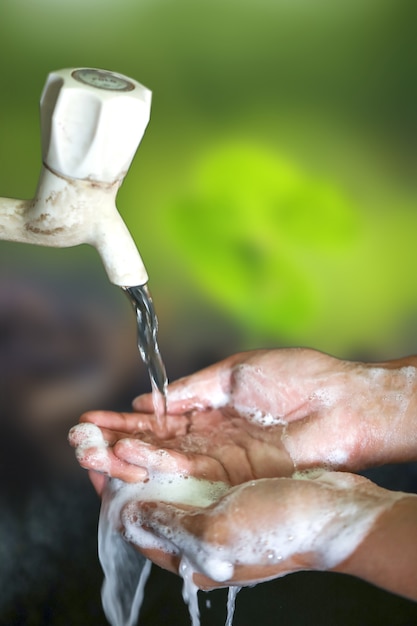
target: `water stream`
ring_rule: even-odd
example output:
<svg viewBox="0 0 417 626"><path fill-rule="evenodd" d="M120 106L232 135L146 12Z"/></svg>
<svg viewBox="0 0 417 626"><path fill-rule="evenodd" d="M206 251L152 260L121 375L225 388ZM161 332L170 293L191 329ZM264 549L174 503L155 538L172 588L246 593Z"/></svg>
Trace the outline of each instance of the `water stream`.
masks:
<svg viewBox="0 0 417 626"><path fill-rule="evenodd" d="M143 362L147 368L152 388L153 400L155 415L161 427L166 413L166 398L168 381L164 364L160 352L158 344L158 323L151 295L146 284L142 286L128 287L124 289L132 303L135 311L137 323L137 339L139 351Z"/></svg>
<svg viewBox="0 0 417 626"><path fill-rule="evenodd" d="M111 626L136 626L139 612L143 601L145 585L151 570L151 563L137 550L123 538L119 530L121 506L117 494L119 486L119 481L109 479L103 494L98 529L98 550L99 558L104 574L104 580L101 592L102 603L104 612Z"/></svg>

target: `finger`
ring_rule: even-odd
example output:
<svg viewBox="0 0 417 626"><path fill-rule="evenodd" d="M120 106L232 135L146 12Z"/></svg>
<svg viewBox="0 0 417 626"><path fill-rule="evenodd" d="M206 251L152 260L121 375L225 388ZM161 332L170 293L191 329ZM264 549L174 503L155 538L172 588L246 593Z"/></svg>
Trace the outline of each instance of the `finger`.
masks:
<svg viewBox="0 0 417 626"><path fill-rule="evenodd" d="M84 423L85 422L94 424L102 428L131 434L147 430L152 430L152 425L155 420L154 416L137 413L118 412L108 411L91 411L83 414L80 418L80 422Z"/></svg>
<svg viewBox="0 0 417 626"><path fill-rule="evenodd" d="M93 447L96 445L112 445L119 439L126 436L126 433L122 433L97 426L94 424L86 423L82 423L71 428L68 435L68 440L71 446L75 448L82 447ZM86 431L87 426L89 428L99 429L100 435L92 436L93 430Z"/></svg>
<svg viewBox="0 0 417 626"><path fill-rule="evenodd" d="M222 406L227 402L228 397L227 393L229 377L228 366L223 362L200 371L190 376L182 378L168 386L167 401L167 412L173 414L184 413L196 409L212 408ZM151 403L153 398L148 394L146 395L137 397L133 402L133 406L134 410L147 412L153 410Z"/></svg>
<svg viewBox="0 0 417 626"><path fill-rule="evenodd" d="M136 501L128 504L122 515L122 522L129 535L134 536L139 525L147 530L135 536L144 543L142 547L159 549L166 553L172 553L187 557L187 561L181 558L180 571L183 567L190 568L190 560L193 564L193 576L197 575L197 584L212 587L231 579L234 569L232 563L220 557L216 548L212 549L201 541L207 522L206 515L202 509L193 508L190 514L189 508L162 502L144 502Z"/></svg>
<svg viewBox="0 0 417 626"><path fill-rule="evenodd" d="M114 447L114 453L118 458L126 463L142 467L146 467L151 471L163 473L174 473L179 472L188 474L188 468L181 466L182 455L164 449L136 439L129 439L125 438L117 442Z"/></svg>
<svg viewBox="0 0 417 626"><path fill-rule="evenodd" d="M81 447L86 447L99 446L104 447L107 445L101 430L97 425L90 423L81 423L71 428L68 434L68 440L71 446L76 448Z"/></svg>
<svg viewBox="0 0 417 626"><path fill-rule="evenodd" d="M142 467L146 467L149 473L180 474L184 476L191 476L212 481L220 481L225 483L229 483L229 477L221 463L214 458L203 455L197 454L184 453L177 449L163 448L151 445L135 439L123 439L116 443L114 447L114 452L120 459L126 463Z"/></svg>
<svg viewBox="0 0 417 626"><path fill-rule="evenodd" d="M89 478L95 490L99 496L101 496L107 481L107 479L105 475L96 471L92 470L91 470L87 473L89 474Z"/></svg>
<svg viewBox="0 0 417 626"><path fill-rule="evenodd" d="M117 440L126 436L125 432L111 430L104 427L100 427L95 424L85 422L77 425L71 428L68 435L68 440L71 446L76 448L81 447L88 448L88 447L113 445Z"/></svg>
<svg viewBox="0 0 417 626"><path fill-rule="evenodd" d="M148 473L146 468L126 463L115 455L112 448L106 449L95 447L89 448L76 448L76 454L77 460L83 468L104 474L113 478L117 478L128 483L142 482L148 478Z"/></svg>
<svg viewBox="0 0 417 626"><path fill-rule="evenodd" d="M139 550L143 556L154 563L160 567L173 573L178 574L179 565L180 561L180 557L175 554L167 553L160 549L150 548L140 548Z"/></svg>
<svg viewBox="0 0 417 626"><path fill-rule="evenodd" d="M91 411L82 415L80 419L80 423L90 423L100 427L110 443L113 443L114 438L109 434L111 430L120 435L116 438L122 438L129 434L132 435L147 432L151 432L161 439L185 434L189 423L188 417L184 415L166 415L162 421L162 425L156 418L154 413L145 413L135 412L131 413L123 412L101 411Z"/></svg>
<svg viewBox="0 0 417 626"><path fill-rule="evenodd" d="M132 406L135 411L146 414L150 414L154 413L154 406L153 397L151 393L147 393L136 397L132 402Z"/></svg>
<svg viewBox="0 0 417 626"><path fill-rule="evenodd" d="M188 377L183 378L175 382L168 386L167 401L167 409L169 413L184 413L193 410L203 410L224 407L230 400L231 370L228 360L209 367Z"/></svg>
<svg viewBox="0 0 417 626"><path fill-rule="evenodd" d="M81 466L88 470L92 470L129 482L134 482L141 481L147 478L148 474L145 468L126 463L115 455L112 448L105 439L102 432L99 427L94 424L88 423L84 423L76 426L71 429L68 437L70 443L76 450L76 457Z"/></svg>
<svg viewBox="0 0 417 626"><path fill-rule="evenodd" d="M179 506L170 503L139 500L130 500L123 509L121 515L122 524L125 530L125 536L131 541L141 548L156 548L168 553L178 553L181 549L184 539L179 531L183 531L182 522L182 517L184 514L184 509Z"/></svg>

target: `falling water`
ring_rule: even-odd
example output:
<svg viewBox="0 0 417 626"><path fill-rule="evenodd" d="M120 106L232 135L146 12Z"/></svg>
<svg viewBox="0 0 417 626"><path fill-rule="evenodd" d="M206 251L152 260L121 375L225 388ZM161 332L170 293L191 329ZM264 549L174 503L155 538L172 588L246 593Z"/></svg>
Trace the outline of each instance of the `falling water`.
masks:
<svg viewBox="0 0 417 626"><path fill-rule="evenodd" d="M235 609L236 597L241 588L242 587L236 586L231 586L228 591L227 610L227 617L225 626L232 626L233 618Z"/></svg>
<svg viewBox="0 0 417 626"><path fill-rule="evenodd" d="M151 564L130 544L124 540L119 531L121 509L123 505L120 498L123 493L122 482L109 479L103 492L98 531L98 542L99 558L104 574L104 580L101 594L103 607L106 616L111 626L133 626L136 622L143 599L145 585L150 572ZM147 285L123 288L134 306L137 323L137 339L140 355L147 369L151 382L154 410L158 426L162 427L166 411L167 376L164 364L162 360L157 340L158 324L151 296Z"/></svg>
<svg viewBox="0 0 417 626"><path fill-rule="evenodd" d="M104 580L101 592L102 603L104 612L111 626L135 626L143 599L145 585L150 573L151 563L138 551L131 544L124 540L119 530L121 508L122 504L117 496L122 482L110 478L103 492L98 531L98 548L99 558L104 574Z"/></svg>
<svg viewBox="0 0 417 626"><path fill-rule="evenodd" d="M158 328L158 324L152 299L147 285L142 286L128 287L124 288L134 307L137 321L137 338L139 351L142 359L148 371L152 387L154 409L158 425L162 426L166 410L167 377L165 367L159 349L157 337Z"/></svg>

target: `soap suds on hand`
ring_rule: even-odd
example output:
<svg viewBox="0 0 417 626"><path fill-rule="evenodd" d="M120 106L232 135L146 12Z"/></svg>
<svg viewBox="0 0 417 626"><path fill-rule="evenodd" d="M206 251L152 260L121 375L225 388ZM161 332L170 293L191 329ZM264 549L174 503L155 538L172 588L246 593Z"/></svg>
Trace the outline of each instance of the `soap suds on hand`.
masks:
<svg viewBox="0 0 417 626"><path fill-rule="evenodd" d="M159 549L178 556L181 564L179 573L183 578L183 596L188 605L193 626L200 625L197 598L198 589L193 581L194 573L200 573L225 586L235 577L235 566L240 565L267 565L278 564L298 554L315 554L315 569L327 570L335 567L353 553L370 531L379 515L404 495L399 493L392 494L387 500L387 492L367 492L367 480L362 488L356 489L359 478L348 474L315 470L295 473L292 478L254 480L231 488L223 483L175 475L153 475L147 483L127 484L111 479L111 523L116 533L122 520L124 539L143 549ZM207 510L207 516L216 515L223 509L227 513L245 490L257 488L263 483L272 488L279 498L280 489L291 489L291 502L300 515L294 515L292 506L288 516L281 511L278 524L272 519L257 519L253 527L237 527L226 543L218 544L197 538L178 523L187 512L178 503L191 506L194 510L203 509L218 502L217 507ZM146 516L142 519L140 507L137 502L165 502L173 506L152 509L152 531L145 530ZM317 502L313 498L306 509L304 485L307 481L317 488ZM239 586L238 582L229 593L229 608L227 625L231 626L235 599ZM109 576L114 576L120 587L120 577L124 575L122 566L119 572L107 574L107 588L111 590ZM340 506L334 507L333 494L337 490ZM130 626L131 622L110 622L115 626ZM244 584L255 584L260 581L254 580ZM287 573L283 568L280 575ZM104 527L109 527L108 520Z"/></svg>

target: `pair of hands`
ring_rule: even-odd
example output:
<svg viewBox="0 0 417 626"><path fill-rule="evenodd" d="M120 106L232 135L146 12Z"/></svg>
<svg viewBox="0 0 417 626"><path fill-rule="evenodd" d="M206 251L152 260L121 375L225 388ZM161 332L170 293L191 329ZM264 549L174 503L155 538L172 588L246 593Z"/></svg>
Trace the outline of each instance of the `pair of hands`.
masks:
<svg viewBox="0 0 417 626"><path fill-rule="evenodd" d="M332 569L349 560L380 518L389 517L399 497L377 487L365 479L345 472L381 463L416 459L417 433L413 430L417 385L414 359L405 359L376 366L342 361L312 350L291 349L241 353L170 385L168 391L168 415L161 425L155 420L151 395L140 396L133 403L134 413L91 412L83 416L80 425L71 430L70 439L81 465L89 470L93 484L100 495L108 476L139 483L155 476L187 476L203 480L223 483L228 489L208 507L134 498L126 508L130 519L157 539L154 545L139 546L148 557L163 567L177 572L183 556L192 562L196 573L193 580L202 588L256 582L301 569ZM218 575L219 569L209 567L213 553L222 553L230 569ZM295 474L318 467L344 472L322 472L308 478ZM247 545L259 546L250 555ZM127 525L127 517L122 515L122 524Z"/></svg>

